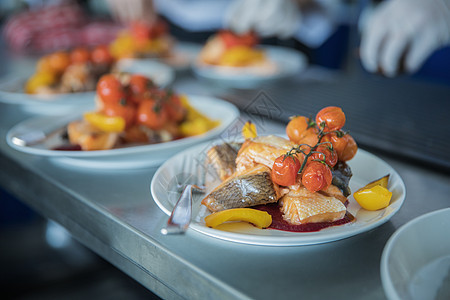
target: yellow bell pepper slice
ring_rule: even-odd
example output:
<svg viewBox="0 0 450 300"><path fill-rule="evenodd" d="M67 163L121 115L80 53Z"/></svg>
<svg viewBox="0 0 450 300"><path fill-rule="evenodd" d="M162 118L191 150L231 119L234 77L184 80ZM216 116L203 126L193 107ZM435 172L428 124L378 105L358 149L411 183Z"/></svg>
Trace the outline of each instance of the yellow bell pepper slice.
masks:
<svg viewBox="0 0 450 300"><path fill-rule="evenodd" d="M205 218L206 226L214 228L218 226L223 223L230 221L243 221L248 222L253 224L259 228L267 228L272 222L272 218L270 214L264 211L248 208L235 208L213 213Z"/></svg>
<svg viewBox="0 0 450 300"><path fill-rule="evenodd" d="M121 117L110 117L98 112L88 112L84 114L84 119L92 125L102 131L107 132L120 132L124 131L126 125L125 120Z"/></svg>
<svg viewBox="0 0 450 300"><path fill-rule="evenodd" d="M392 193L386 188L380 185L376 185L367 189L361 189L354 193L355 200L359 203L361 207L367 210L373 211L382 209L387 207L390 203L392 197Z"/></svg>
<svg viewBox="0 0 450 300"><path fill-rule="evenodd" d="M180 124L179 128L182 135L186 137L191 136L199 135L205 133L214 128L220 125L220 121L212 120L205 116L197 110L189 103L188 98L184 95L180 95L180 100L183 107L187 109L187 114L185 120Z"/></svg>
<svg viewBox="0 0 450 300"><path fill-rule="evenodd" d="M26 93L27 93L31 94L36 93L37 89L44 86L49 86L55 83L56 82L56 78L55 74L52 73L47 71L42 71L37 73L36 73L32 76L29 79L26 83L25 88Z"/></svg>
<svg viewBox="0 0 450 300"><path fill-rule="evenodd" d="M242 129L242 134L245 139L249 139L254 138L257 136L257 130L255 124L250 121L247 121L244 125Z"/></svg>

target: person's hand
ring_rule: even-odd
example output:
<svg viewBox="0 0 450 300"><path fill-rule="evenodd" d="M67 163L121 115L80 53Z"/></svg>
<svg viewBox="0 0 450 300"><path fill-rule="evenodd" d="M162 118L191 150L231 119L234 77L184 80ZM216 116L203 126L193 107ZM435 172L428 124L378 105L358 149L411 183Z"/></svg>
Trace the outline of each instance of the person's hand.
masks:
<svg viewBox="0 0 450 300"><path fill-rule="evenodd" d="M237 0L232 3L226 14L225 21L227 27L237 33L244 33L252 30L262 37L267 37L276 36L282 38L287 38L292 36L300 25L301 15L299 8L293 0Z"/></svg>
<svg viewBox="0 0 450 300"><path fill-rule="evenodd" d="M375 11L363 29L360 54L363 66L370 72L380 71L387 76L395 76L401 68L410 73L417 71L431 53L450 42L450 0L391 0L383 3Z"/></svg>
<svg viewBox="0 0 450 300"><path fill-rule="evenodd" d="M108 5L114 18L118 21L124 24L128 24L137 21L143 21L150 24L156 21L156 13L154 9L153 2L152 0L126 0L128 1L120 0L107 0Z"/></svg>

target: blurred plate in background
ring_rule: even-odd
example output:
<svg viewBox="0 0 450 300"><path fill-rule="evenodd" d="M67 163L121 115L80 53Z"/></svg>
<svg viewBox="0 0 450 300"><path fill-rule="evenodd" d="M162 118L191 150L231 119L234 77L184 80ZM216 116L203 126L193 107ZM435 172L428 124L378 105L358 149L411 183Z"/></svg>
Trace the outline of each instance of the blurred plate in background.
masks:
<svg viewBox="0 0 450 300"><path fill-rule="evenodd" d="M253 88L261 85L267 83L296 75L306 68L307 64L307 59L304 54L296 50L284 47L268 46L260 46L265 52L271 66L270 68L248 67L229 67L208 65L197 60L193 66L193 71L198 77L212 81L222 85L238 88Z"/></svg>
<svg viewBox="0 0 450 300"><path fill-rule="evenodd" d="M450 299L450 207L429 213L416 218L404 225L394 233L388 241L383 252L381 262L381 279L386 296L391 300L409 299L413 300L442 299Z"/></svg>

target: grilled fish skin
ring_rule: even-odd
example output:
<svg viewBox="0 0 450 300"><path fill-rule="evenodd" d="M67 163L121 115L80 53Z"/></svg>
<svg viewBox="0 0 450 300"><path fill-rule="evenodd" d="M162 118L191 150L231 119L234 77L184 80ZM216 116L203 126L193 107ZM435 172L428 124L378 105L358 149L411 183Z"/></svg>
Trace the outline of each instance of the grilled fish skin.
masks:
<svg viewBox="0 0 450 300"><path fill-rule="evenodd" d="M236 164L235 162L238 152L242 145L242 143L231 142L233 143L225 143L216 145L209 149L207 153L208 161L213 167L218 175L221 181L223 181L232 176L236 170Z"/></svg>
<svg viewBox="0 0 450 300"><path fill-rule="evenodd" d="M261 165L257 165L256 167L252 168L241 174L231 177L222 183L211 192L208 196L203 199L202 204L206 206L210 211L215 212L227 209L236 208L249 207L257 205L277 202L281 196L278 185L272 182L271 177L271 171L268 167Z"/></svg>

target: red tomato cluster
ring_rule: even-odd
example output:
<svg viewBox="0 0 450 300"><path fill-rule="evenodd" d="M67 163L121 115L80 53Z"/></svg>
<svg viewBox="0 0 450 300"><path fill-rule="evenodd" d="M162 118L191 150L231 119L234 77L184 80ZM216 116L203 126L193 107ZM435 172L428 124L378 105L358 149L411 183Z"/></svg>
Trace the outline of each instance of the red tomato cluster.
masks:
<svg viewBox="0 0 450 300"><path fill-rule="evenodd" d="M151 129L156 130L162 129L170 122L178 122L185 118L186 110L182 105L178 95L172 93L166 90L158 89L151 80L144 76L137 74L131 74L127 84L123 84L115 74L107 74L101 77L97 85L97 94L101 102L101 110L105 115L121 117L125 119L127 129L134 125L143 125Z"/></svg>
<svg viewBox="0 0 450 300"><path fill-rule="evenodd" d="M318 112L314 121L302 116L297 116L291 119L286 128L286 132L290 140L300 146L290 151L288 155L283 155L277 158L272 169L272 178L275 183L284 186L292 185L298 183L297 175L301 176L301 182L309 191L314 192L325 189L331 184L332 178L331 168L335 166L338 161L347 161L353 158L357 151L357 145L353 138L347 133L342 132L341 130L345 124L346 119L342 109L338 107L331 106L324 108Z"/></svg>
<svg viewBox="0 0 450 300"><path fill-rule="evenodd" d="M159 37L168 32L168 26L163 20L159 19L152 24L148 24L147 22L137 21L133 22L130 27L131 32L134 37L139 41L147 40L152 39Z"/></svg>
<svg viewBox="0 0 450 300"><path fill-rule="evenodd" d="M252 32L248 32L244 34L238 34L233 32L229 30L223 30L218 33L218 34L220 38L221 38L227 49L237 46L242 46L251 47L255 46L259 42L258 38L256 34Z"/></svg>
<svg viewBox="0 0 450 300"><path fill-rule="evenodd" d="M104 45L99 45L92 49L90 49L83 47L79 47L72 50L69 54L70 62L73 63L86 63L90 62L96 64L110 65L113 61L113 58L110 53L108 46Z"/></svg>

